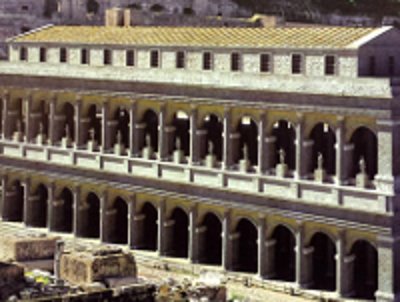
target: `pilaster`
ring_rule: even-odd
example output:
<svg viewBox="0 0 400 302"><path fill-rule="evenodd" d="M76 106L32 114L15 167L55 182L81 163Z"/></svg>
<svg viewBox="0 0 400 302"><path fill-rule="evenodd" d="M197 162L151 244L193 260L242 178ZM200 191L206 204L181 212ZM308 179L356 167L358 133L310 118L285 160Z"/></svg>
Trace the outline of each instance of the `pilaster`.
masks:
<svg viewBox="0 0 400 302"><path fill-rule="evenodd" d="M158 159L161 160L165 159L168 155L168 149L167 151L168 145L166 139L165 131L166 125L166 107L164 103L161 107L160 105L159 119L158 140Z"/></svg>
<svg viewBox="0 0 400 302"><path fill-rule="evenodd" d="M230 211L226 211L224 214L222 226L223 235L222 246L222 265L223 269L227 271L232 269L233 265L232 260L232 248L230 232L231 216Z"/></svg>
<svg viewBox="0 0 400 302"><path fill-rule="evenodd" d="M190 153L189 151L190 159L190 164L196 163L199 162L200 158L200 149L199 138L197 132L198 130L197 125L198 115L198 111L196 107L195 107L191 109L190 120Z"/></svg>
<svg viewBox="0 0 400 302"><path fill-rule="evenodd" d="M137 131L135 131L135 127L137 122L136 119L136 102L132 102L129 111L130 122L129 123L129 135L130 139L129 140L130 144L129 148L131 157L132 156L138 154L139 150L139 143L136 136L137 136Z"/></svg>
<svg viewBox="0 0 400 302"><path fill-rule="evenodd" d="M198 235L196 231L197 225L197 207L195 204L191 209L189 215L189 260L193 263L197 263L199 260L198 239L197 236Z"/></svg>
<svg viewBox="0 0 400 302"><path fill-rule="evenodd" d="M266 140L266 132L265 128L266 126L266 117L265 113L262 113L259 118L258 131L258 160L257 158L258 166L258 173L263 174L268 167L267 157L266 146L267 148Z"/></svg>
<svg viewBox="0 0 400 302"><path fill-rule="evenodd" d="M232 164L232 158L231 137L231 112L230 108L225 108L223 119L223 153L222 157L223 165L223 169L227 170Z"/></svg>
<svg viewBox="0 0 400 302"><path fill-rule="evenodd" d="M166 204L165 200L162 200L159 204L158 209L157 207L158 216L158 220L157 222L158 226L158 230L157 247L158 255L160 256L164 255L166 251L166 247L165 228L164 226L165 222L165 216Z"/></svg>
<svg viewBox="0 0 400 302"><path fill-rule="evenodd" d="M305 172L304 169L304 163L303 158L304 154L303 145L304 127L303 122L304 124L303 118L301 115L298 122L295 127L296 139L295 144L296 142L295 161L296 168L295 173L295 179L301 179Z"/></svg>

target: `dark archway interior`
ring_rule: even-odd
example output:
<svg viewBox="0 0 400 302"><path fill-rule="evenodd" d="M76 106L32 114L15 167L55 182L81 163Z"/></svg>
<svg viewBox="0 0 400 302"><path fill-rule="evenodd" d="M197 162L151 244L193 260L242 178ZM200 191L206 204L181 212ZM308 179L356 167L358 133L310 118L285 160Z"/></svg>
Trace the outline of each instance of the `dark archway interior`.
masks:
<svg viewBox="0 0 400 302"><path fill-rule="evenodd" d="M71 191L67 188L65 188L61 193L61 198L63 202L62 211L60 214L59 218L61 222L60 224L56 224L56 228L55 230L60 232L71 233L73 230L73 195Z"/></svg>
<svg viewBox="0 0 400 302"><path fill-rule="evenodd" d="M49 106L43 99L40 104L39 111L41 115L40 121L38 121L42 124L43 130L43 135L44 133L47 137L48 135L49 121L48 116L49 118ZM38 134L39 132L39 124L38 126Z"/></svg>
<svg viewBox="0 0 400 302"><path fill-rule="evenodd" d="M143 244L143 249L147 250L151 250L153 251L157 250L157 240L158 236L157 221L158 217L157 210L152 204L148 203L147 203L143 206L142 213L145 216L144 221L144 226L143 235L144 233L143 239L144 237Z"/></svg>
<svg viewBox="0 0 400 302"><path fill-rule="evenodd" d="M236 231L240 235L237 243L238 245L238 253L236 269L237 271L248 272L254 273L257 272L258 255L257 240L257 229L249 220L245 219L241 219L237 226Z"/></svg>
<svg viewBox="0 0 400 302"><path fill-rule="evenodd" d="M150 136L151 144L152 147L155 152L159 151L158 150L158 117L156 113L152 110L147 110L144 115L143 117L143 121L146 125L145 130L145 136L148 135Z"/></svg>
<svg viewBox="0 0 400 302"><path fill-rule="evenodd" d="M222 226L220 221L218 217L212 213L208 213L204 218L202 225L206 227L205 238L204 242L205 244L204 251L204 255L200 255L200 257L204 262L206 264L221 265L222 261L222 239L221 235L222 231Z"/></svg>
<svg viewBox="0 0 400 302"><path fill-rule="evenodd" d="M3 133L3 105L4 107L3 99L0 99L0 133L1 137Z"/></svg>
<svg viewBox="0 0 400 302"><path fill-rule="evenodd" d="M189 223L187 214L180 208L176 208L172 213L171 218L174 222L172 236L171 256L184 258L188 258L188 231Z"/></svg>
<svg viewBox="0 0 400 302"><path fill-rule="evenodd" d="M11 201L16 201L12 204L7 206L8 209L9 207L9 213L3 213L4 218L6 221L21 222L23 221L24 201L24 188L20 182L21 181L15 181L13 184L13 189L12 189L15 193L15 197L16 198Z"/></svg>
<svg viewBox="0 0 400 302"><path fill-rule="evenodd" d="M334 291L336 287L336 263L335 258L336 252L336 248L334 244L330 238L326 235L322 233L316 233L313 237L311 241L311 245L314 249L313 256L313 272L312 270L313 278L314 288L322 290Z"/></svg>
<svg viewBox="0 0 400 302"><path fill-rule="evenodd" d="M319 123L313 129L310 136L314 143L313 146L313 169L316 169L318 166L318 154L321 153L323 157L323 167L329 175L334 175L336 167L336 155L335 146L336 140L335 135L331 128L327 124Z"/></svg>
<svg viewBox="0 0 400 302"><path fill-rule="evenodd" d="M14 107L18 112L18 113L15 119L14 124L13 132L16 131L17 131L18 123L19 123L21 128L20 129L22 133L25 133L25 122L26 124L25 112L23 109L23 103L22 99L16 99L12 101L16 102L15 103Z"/></svg>
<svg viewBox="0 0 400 302"><path fill-rule="evenodd" d="M276 138L276 163L279 163L279 150L283 149L285 152L285 162L288 166L290 170L295 170L295 130L292 124L284 120L279 120L274 126L272 131L272 135Z"/></svg>
<svg viewBox="0 0 400 302"><path fill-rule="evenodd" d="M377 137L372 131L365 127L359 127L354 133L351 138L351 141L354 145L353 168L353 176L360 172L359 162L362 156L364 158L366 166L366 171L370 179L373 179L377 172Z"/></svg>
<svg viewBox="0 0 400 302"><path fill-rule="evenodd" d="M112 237L113 237L113 242L115 243L122 244L126 244L128 240L128 207L126 202L122 198L118 198L115 202L114 207L117 211L116 215L116 219L115 224L116 222L115 232Z"/></svg>
<svg viewBox="0 0 400 302"><path fill-rule="evenodd" d="M90 120L88 126L88 130L89 132L92 128L94 131L94 139L99 143L97 144L101 144L102 134L101 135L102 125L102 120L100 116L99 118L100 111L98 114L96 105L91 105L88 111L88 116ZM90 136L89 134L89 138L90 140Z"/></svg>
<svg viewBox="0 0 400 302"><path fill-rule="evenodd" d="M378 288L378 266L377 253L376 248L369 243L363 240L360 240L355 243L352 248L352 252L355 256L354 270L355 294L355 298L368 299L375 300L375 293Z"/></svg>
<svg viewBox="0 0 400 302"><path fill-rule="evenodd" d="M86 5L86 9L87 13L97 14L99 12L100 4L95 0L87 0Z"/></svg>
<svg viewBox="0 0 400 302"><path fill-rule="evenodd" d="M190 128L190 124L189 117L183 112L179 112L175 114L172 125L176 128L175 135L175 144L178 137L179 138L181 142L181 148L184 152L185 156L189 156L189 152L190 136L189 132ZM174 151L176 148L176 146L174 146Z"/></svg>
<svg viewBox="0 0 400 302"><path fill-rule="evenodd" d="M275 229L273 233L272 238L276 240L275 251L275 267L276 279L291 282L295 281L295 238L292 232L287 228L281 225Z"/></svg>
<svg viewBox="0 0 400 302"><path fill-rule="evenodd" d="M38 199L30 202L34 202L31 206L32 211L31 216L32 214L31 226L36 227L46 227L47 219L47 210L48 192L46 186L42 185L38 186L35 196L36 195Z"/></svg>
<svg viewBox="0 0 400 302"><path fill-rule="evenodd" d="M69 103L65 103L63 111L65 115L65 125L64 129L63 130L64 136L66 136L66 130L65 128L68 127L69 133L70 138L74 141L75 137L75 131L74 114L75 114L73 105L72 105Z"/></svg>
<svg viewBox="0 0 400 302"><path fill-rule="evenodd" d="M241 118L241 120L236 130L240 133L239 155L239 159L243 159L243 150L245 144L248 149L248 153L249 159L252 165L257 165L258 157L258 131L257 124L251 119L247 117Z"/></svg>
<svg viewBox="0 0 400 302"><path fill-rule="evenodd" d="M93 193L90 193L87 197L87 201L89 208L87 211L87 217L84 218L87 219L87 229L82 231L84 233L83 237L94 238L99 238L100 234L100 201L98 197Z"/></svg>
<svg viewBox="0 0 400 302"><path fill-rule="evenodd" d="M207 130L207 136L206 142L207 140L207 146L208 146L208 142L212 142L214 147L214 154L215 154L218 161L222 161L222 155L223 149L222 138L223 126L222 122L219 118L219 117L213 114L211 114L205 118L203 125L203 129ZM207 148L207 149L203 157L208 154L208 147Z"/></svg>
<svg viewBox="0 0 400 302"><path fill-rule="evenodd" d="M117 125L116 134L120 133L121 133L122 142L125 147L129 147L130 144L129 131L130 118L128 112L124 109L120 109L116 111L114 118L118 123ZM117 141L117 135L115 135L116 139L115 144Z"/></svg>

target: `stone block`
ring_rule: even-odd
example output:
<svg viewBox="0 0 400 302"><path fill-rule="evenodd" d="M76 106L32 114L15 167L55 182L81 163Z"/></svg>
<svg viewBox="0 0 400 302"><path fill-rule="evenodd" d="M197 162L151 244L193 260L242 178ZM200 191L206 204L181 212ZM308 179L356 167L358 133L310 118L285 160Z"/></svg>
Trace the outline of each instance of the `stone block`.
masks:
<svg viewBox="0 0 400 302"><path fill-rule="evenodd" d="M94 282L103 281L110 278L137 278L137 269L135 260L132 254L123 252L121 249L111 248L102 248L98 250L78 251L73 251L67 252L61 255L60 268L60 278L74 284L89 284Z"/></svg>

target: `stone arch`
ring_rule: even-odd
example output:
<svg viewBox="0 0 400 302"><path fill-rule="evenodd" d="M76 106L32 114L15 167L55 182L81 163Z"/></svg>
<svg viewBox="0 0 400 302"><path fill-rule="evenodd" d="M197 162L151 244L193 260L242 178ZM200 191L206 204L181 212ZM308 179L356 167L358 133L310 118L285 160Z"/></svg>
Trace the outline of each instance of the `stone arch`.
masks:
<svg viewBox="0 0 400 302"><path fill-rule="evenodd" d="M172 125L175 129L174 137L173 141L175 142L173 148L175 151L177 147L177 142L178 138L179 138L181 146L181 150L183 151L185 156L189 156L190 148L190 118L188 114L184 111L182 110L178 110L174 115L172 119Z"/></svg>
<svg viewBox="0 0 400 302"><path fill-rule="evenodd" d="M109 210L110 214L108 218L107 224L108 230L108 236L107 241L112 243L125 244L128 242L128 206L127 201L120 197L115 197L112 210Z"/></svg>
<svg viewBox="0 0 400 302"><path fill-rule="evenodd" d="M256 225L250 220L246 218L241 218L238 222L235 229L235 233L236 235L232 242L233 250L233 265L235 271L249 272L253 273L257 272L258 256L258 252L257 243L258 237Z"/></svg>
<svg viewBox="0 0 400 302"><path fill-rule="evenodd" d="M158 129L159 121L157 113L152 109L147 109L144 113L142 118L142 122L145 126L144 133L144 137L149 136L151 145L154 151L157 152L158 150Z"/></svg>
<svg viewBox="0 0 400 302"><path fill-rule="evenodd" d="M244 146L247 146L248 158L252 166L256 166L258 162L258 125L256 121L250 115L245 115L239 120L237 125L236 130L240 135L240 141L238 145L239 150L237 159L244 159Z"/></svg>
<svg viewBox="0 0 400 302"><path fill-rule="evenodd" d="M223 141L222 137L223 133L223 122L221 118L217 115L212 112L204 117L201 128L204 132L200 146L201 145L200 156L203 160L209 152L209 144L212 143L213 145L213 153L216 157L218 161L222 161L223 147Z"/></svg>
<svg viewBox="0 0 400 302"><path fill-rule="evenodd" d="M352 172L351 175L355 176L360 170L360 161L362 157L365 162L366 172L371 180L373 179L377 172L378 158L377 159L378 148L377 135L369 128L363 126L356 129L353 133L349 141L354 145L353 162Z"/></svg>
<svg viewBox="0 0 400 302"><path fill-rule="evenodd" d="M85 201L80 207L80 236L90 238L99 238L100 234L100 200L97 194L90 191L86 196Z"/></svg>
<svg viewBox="0 0 400 302"><path fill-rule="evenodd" d="M351 249L351 254L354 258L354 268L353 275L351 276L354 283L354 297L364 299L375 299L375 293L378 288L378 255L377 250L375 246L369 242L365 240L357 240L353 245Z"/></svg>
<svg viewBox="0 0 400 302"><path fill-rule="evenodd" d="M336 167L336 152L335 147L336 139L334 131L327 123L318 123L311 130L309 138L313 141L312 150L312 168L311 172L318 168L318 157L320 153L322 155L323 163L323 167L328 175L335 175Z"/></svg>
<svg viewBox="0 0 400 302"><path fill-rule="evenodd" d="M310 274L311 273L313 285L311 286L315 289L334 291L336 287L336 263L335 259L336 251L336 247L330 236L322 232L315 232L310 241L309 246L311 253L307 256L312 257L311 264L312 262Z"/></svg>
<svg viewBox="0 0 400 302"><path fill-rule="evenodd" d="M296 242L294 233L291 229L282 224L278 224L274 229L270 238L273 239L274 249L274 268L275 278L278 280L288 281L291 282L295 281L295 264L296 260L295 251Z"/></svg>
<svg viewBox="0 0 400 302"><path fill-rule="evenodd" d="M199 242L198 246L199 250L199 262L206 264L221 265L222 261L222 223L219 217L215 214L211 212L207 212L202 218L200 225L198 229Z"/></svg>
<svg viewBox="0 0 400 302"><path fill-rule="evenodd" d="M73 194L71 189L67 187L63 187L61 191L56 200L52 202L53 211L53 215L50 228L53 231L59 232L70 233L73 231L73 219L74 213Z"/></svg>
<svg viewBox="0 0 400 302"><path fill-rule="evenodd" d="M43 184L39 184L33 194L29 194L28 199L28 208L27 210L28 214L27 221L25 222L28 226L37 227L42 227L42 228L46 227L47 223L48 195L48 191L47 186Z"/></svg>
<svg viewBox="0 0 400 302"><path fill-rule="evenodd" d="M139 235L141 235L141 239L138 246L139 249L150 250L154 251L157 250L158 228L158 214L157 207L150 202L145 202L142 207L140 212L143 217L143 222L141 230L142 230Z"/></svg>
<svg viewBox="0 0 400 302"><path fill-rule="evenodd" d="M3 202L2 217L3 221L22 222L24 217L23 218L24 208L24 193L25 189L20 180L18 179L14 179L9 182L5 189L3 189Z"/></svg>
<svg viewBox="0 0 400 302"><path fill-rule="evenodd" d="M276 138L275 146L276 152L275 159L275 163L279 163L280 161L279 151L282 150L285 152L285 162L290 170L294 170L296 165L295 158L295 152L296 148L295 143L296 136L295 131L294 124L293 124L287 120L282 120L282 119L273 124L272 132L272 136Z"/></svg>
<svg viewBox="0 0 400 302"><path fill-rule="evenodd" d="M167 235L167 237L170 243L168 251L168 255L175 257L186 258L188 257L189 233L189 219L187 214L181 207L176 207L172 212L169 219L171 224L168 228L170 229Z"/></svg>

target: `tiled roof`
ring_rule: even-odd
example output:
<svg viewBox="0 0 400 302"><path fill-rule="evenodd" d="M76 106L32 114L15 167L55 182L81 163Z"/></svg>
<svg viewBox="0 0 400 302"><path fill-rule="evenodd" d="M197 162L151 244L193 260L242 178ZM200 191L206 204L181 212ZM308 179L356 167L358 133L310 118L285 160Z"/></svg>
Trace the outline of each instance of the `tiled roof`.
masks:
<svg viewBox="0 0 400 302"><path fill-rule="evenodd" d="M290 48L352 48L351 44L382 31L382 28L337 27L301 27L253 28L211 28L189 27L115 27L93 26L51 26L18 36L10 40L16 42L38 42L72 44L86 44L93 45L98 44L121 45L152 46L212 47Z"/></svg>

